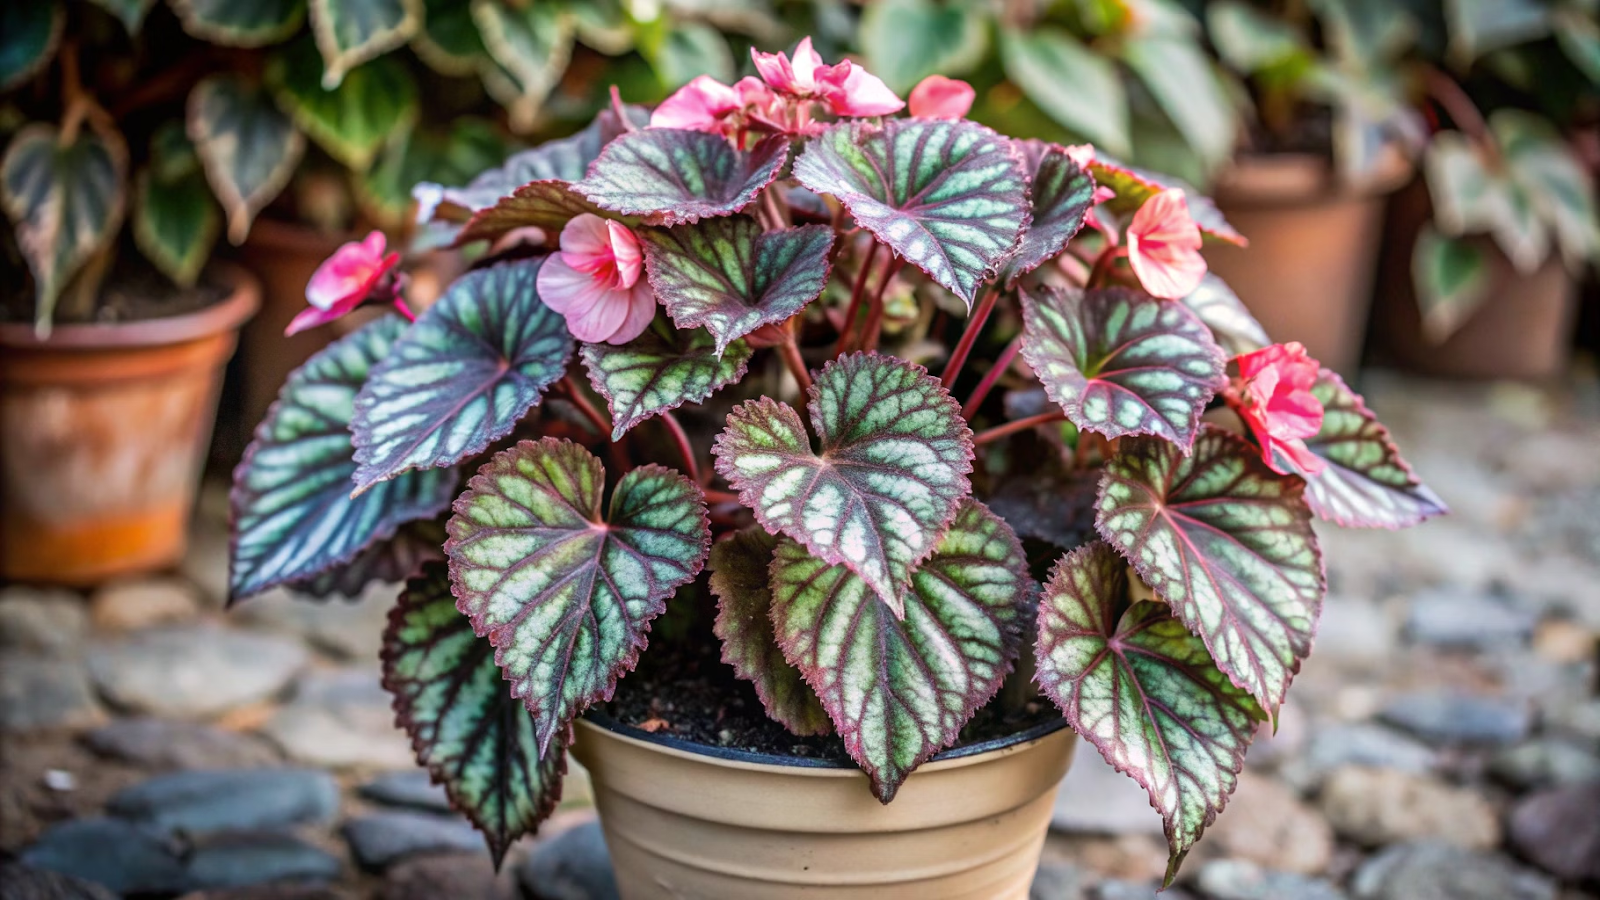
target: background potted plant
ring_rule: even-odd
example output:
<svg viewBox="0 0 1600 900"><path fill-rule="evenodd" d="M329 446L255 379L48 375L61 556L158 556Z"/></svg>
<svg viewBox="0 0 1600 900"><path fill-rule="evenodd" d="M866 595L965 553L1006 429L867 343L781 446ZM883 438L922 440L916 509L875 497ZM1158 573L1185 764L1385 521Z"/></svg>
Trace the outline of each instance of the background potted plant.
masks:
<svg viewBox="0 0 1600 900"><path fill-rule="evenodd" d="M1179 190L1074 146L1012 140L964 119L974 91L946 78L919 83L906 104L862 67L825 63L805 40L790 55L754 53L756 75L732 85L698 78L642 118L619 105L581 133L517 157L518 172L487 171L466 188L421 187L422 214L491 250L412 323L387 315L327 347L291 377L234 475L232 589L236 600L282 584L315 594L356 592L368 579L411 573L384 635L385 682L421 761L484 833L496 858L555 807L568 743L590 771L624 897L654 897L663 883L694 896L1026 896L1070 743L1066 723L1147 788L1172 844L1168 878L1227 800L1256 726L1274 715L1310 643L1325 586L1313 515L1351 526L1401 528L1442 512L1356 395L1296 345L1272 345L1242 306L1205 271L1201 233L1227 226ZM310 286L318 319L371 303L406 307L390 258L351 243Z"/></svg>

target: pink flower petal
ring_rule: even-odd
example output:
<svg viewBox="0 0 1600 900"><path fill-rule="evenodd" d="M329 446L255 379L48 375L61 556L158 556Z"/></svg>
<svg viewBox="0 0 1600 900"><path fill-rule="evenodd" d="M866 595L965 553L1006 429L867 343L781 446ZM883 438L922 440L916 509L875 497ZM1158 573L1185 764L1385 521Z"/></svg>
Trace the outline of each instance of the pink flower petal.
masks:
<svg viewBox="0 0 1600 900"><path fill-rule="evenodd" d="M719 132L722 119L738 109L742 102L734 89L707 75L702 75L693 79L657 106L651 117L650 127L673 128L713 132Z"/></svg>
<svg viewBox="0 0 1600 900"><path fill-rule="evenodd" d="M548 258L541 266L536 279L536 289L545 305L564 316L581 315L603 300L610 291L605 285L599 282L590 274L574 268L565 261L559 253Z"/></svg>
<svg viewBox="0 0 1600 900"><path fill-rule="evenodd" d="M653 291L647 281L640 280L628 293L628 307L626 317L611 336L606 339L608 343L619 345L633 340L641 335L651 324L655 317L657 305Z"/></svg>
<svg viewBox="0 0 1600 900"><path fill-rule="evenodd" d="M879 116L892 114L905 107L905 103L887 87L882 80L857 66L852 68L843 82L841 92L828 96L828 104L831 111L838 115L853 116Z"/></svg>
<svg viewBox="0 0 1600 900"><path fill-rule="evenodd" d="M577 339L592 343L606 341L613 337L627 320L630 312L631 290L606 290L596 300L585 308L569 311L565 316L569 332Z"/></svg>
<svg viewBox="0 0 1600 900"><path fill-rule="evenodd" d="M618 286L622 288L632 288L639 280L643 263L642 249L636 237L626 226L619 222L608 220L609 242L619 282Z"/></svg>
<svg viewBox="0 0 1600 900"><path fill-rule="evenodd" d="M365 298L375 284L390 270L397 266L400 258L397 253L383 256L386 243L384 233L374 230L362 241L345 243L316 269L307 285L306 298L312 306L323 309L330 309L348 302L353 295L358 303Z"/></svg>
<svg viewBox="0 0 1600 900"><path fill-rule="evenodd" d="M969 112L975 99L975 90L967 82L938 75L930 75L914 87L909 96L909 112L912 117L942 119L961 119Z"/></svg>
<svg viewBox="0 0 1600 900"><path fill-rule="evenodd" d="M594 273L613 265L615 260L608 220L591 213L584 213L573 218L564 227L559 237L560 253L567 264L580 271Z"/></svg>
<svg viewBox="0 0 1600 900"><path fill-rule="evenodd" d="M284 336L291 336L315 327L335 321L347 313L349 309L339 308L326 310L313 306L309 306L296 315L284 331Z"/></svg>
<svg viewBox="0 0 1600 900"><path fill-rule="evenodd" d="M1240 374L1223 395L1250 429L1262 449L1263 457L1274 470L1284 474L1314 475L1324 468L1325 462L1305 446L1304 439L1315 436L1321 428L1324 416L1323 406L1310 391L1321 368L1297 342L1269 346L1235 358ZM1287 460L1294 468L1286 471L1282 460Z"/></svg>
<svg viewBox="0 0 1600 900"><path fill-rule="evenodd" d="M777 53L763 53L752 47L751 52L752 59L759 75L772 89L786 93L797 94L802 92L797 80L795 71L787 56L781 52ZM811 55L816 56L810 47L810 40L808 36L801 44ZM809 90L814 83L808 80L805 90ZM800 47L797 47L796 56L800 56Z"/></svg>
<svg viewBox="0 0 1600 900"><path fill-rule="evenodd" d="M1206 263L1200 253L1201 239L1199 230L1190 216L1182 190L1170 187L1146 200L1135 213L1127 229L1127 246L1130 265L1145 290L1154 296L1178 300L1195 290L1206 273Z"/></svg>

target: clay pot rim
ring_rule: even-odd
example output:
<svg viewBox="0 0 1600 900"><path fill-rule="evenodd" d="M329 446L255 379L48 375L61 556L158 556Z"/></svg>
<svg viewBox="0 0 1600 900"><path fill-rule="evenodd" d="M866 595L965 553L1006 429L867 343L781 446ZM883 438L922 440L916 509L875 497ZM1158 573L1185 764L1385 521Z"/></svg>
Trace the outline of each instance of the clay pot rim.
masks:
<svg viewBox="0 0 1600 900"><path fill-rule="evenodd" d="M591 708L576 723L579 728L592 728L617 738L649 745L654 751L749 769L779 769L795 774L794 769L809 770L806 774L821 777L855 777L862 773L854 763L774 754L707 745L681 738L659 735L617 721L600 710ZM952 763L938 768L950 768L978 763L983 756L1038 741L1070 726L1064 717L1058 717L1013 734L941 751L929 759L919 770L942 763Z"/></svg>
<svg viewBox="0 0 1600 900"><path fill-rule="evenodd" d="M0 346L18 349L57 350L152 347L182 343L234 330L255 314L261 303L260 287L254 276L236 264L218 260L211 263L212 272L229 287L229 293L223 300L190 313L125 322L67 324L54 327L47 339L38 338L31 323L0 323Z"/></svg>
<svg viewBox="0 0 1600 900"><path fill-rule="evenodd" d="M1411 159L1391 144L1386 150L1370 176L1358 182L1345 181L1331 160L1320 154L1305 152L1262 153L1258 152L1240 152L1217 176L1212 196L1219 202L1256 206L1292 206L1327 198L1345 196L1382 196L1395 192L1412 178L1416 168Z"/></svg>

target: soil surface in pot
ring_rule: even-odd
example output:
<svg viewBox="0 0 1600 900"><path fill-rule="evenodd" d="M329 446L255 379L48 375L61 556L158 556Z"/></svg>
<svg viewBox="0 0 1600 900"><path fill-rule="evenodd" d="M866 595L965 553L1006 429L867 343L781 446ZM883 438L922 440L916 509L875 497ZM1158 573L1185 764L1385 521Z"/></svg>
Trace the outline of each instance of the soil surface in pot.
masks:
<svg viewBox="0 0 1600 900"><path fill-rule="evenodd" d="M118 265L104 283L88 323L119 323L163 318L195 312L225 300L232 291L228 284L204 273L196 284L189 288L181 288L152 268L146 266ZM8 291L0 301L0 322L32 322L34 313L31 281L19 278L17 283L28 289L20 291ZM85 320L68 319L58 314L56 324L78 324Z"/></svg>

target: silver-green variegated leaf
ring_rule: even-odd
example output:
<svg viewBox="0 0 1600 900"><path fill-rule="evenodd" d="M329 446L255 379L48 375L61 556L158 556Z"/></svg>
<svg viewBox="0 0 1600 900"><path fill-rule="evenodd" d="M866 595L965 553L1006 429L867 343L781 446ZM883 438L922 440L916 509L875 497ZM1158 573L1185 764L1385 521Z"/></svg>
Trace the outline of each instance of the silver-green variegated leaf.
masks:
<svg viewBox="0 0 1600 900"><path fill-rule="evenodd" d="M1199 42L1189 35L1155 33L1155 29L1143 29L1144 33L1132 34L1120 42L1119 56L1143 84L1154 101L1208 172L1226 161L1234 150L1238 128L1237 104L1216 72L1212 61Z"/></svg>
<svg viewBox="0 0 1600 900"><path fill-rule="evenodd" d="M713 337L719 354L732 342L765 325L784 322L822 294L831 268L832 229L820 224L764 232L754 220L741 216L730 216L667 229L645 229L641 233L648 276L655 295L679 328L705 327Z"/></svg>
<svg viewBox="0 0 1600 900"><path fill-rule="evenodd" d="M306 0L168 0L189 35L213 43L235 47L257 47L279 42L298 31L306 16Z"/></svg>
<svg viewBox="0 0 1600 900"><path fill-rule="evenodd" d="M472 16L470 4L459 0L422 0L423 21L411 40L412 48L427 65L440 74L455 77L464 77L476 74L487 52Z"/></svg>
<svg viewBox="0 0 1600 900"><path fill-rule="evenodd" d="M409 130L419 114L416 84L403 63L395 57L382 57L350 70L334 89L325 88L320 77L322 62L312 42L303 40L290 45L271 59L266 76L281 106L307 135L345 167L364 172L384 145Z"/></svg>
<svg viewBox="0 0 1600 900"><path fill-rule="evenodd" d="M937 751L953 743L963 725L993 696L1016 660L1026 615L1036 590L1019 541L1006 524L977 501L968 499L902 596L904 615L900 616L845 566L825 564L792 540L779 539L770 571L774 628L785 658L799 669L818 696L850 754L871 779L873 792L887 804L908 775Z"/></svg>
<svg viewBox="0 0 1600 900"><path fill-rule="evenodd" d="M404 523L434 517L448 506L456 491L456 471L437 469L408 473L352 498L351 482L356 466L350 430L357 394L376 364L390 354L406 326L402 319L383 317L320 351L289 377L234 473L231 501L234 532L229 591L234 601L281 584L303 582L350 561L367 548L394 535Z"/></svg>
<svg viewBox="0 0 1600 900"><path fill-rule="evenodd" d="M139 174L134 208L133 233L140 251L179 286L187 287L194 284L221 230L221 214L201 173L197 170L174 180L159 179L151 169Z"/></svg>
<svg viewBox="0 0 1600 900"><path fill-rule="evenodd" d="M638 338L622 346L605 343L585 343L581 354L594 390L607 400L613 422L612 440L617 440L631 428L650 417L691 402L703 401L716 391L743 378L753 350L743 341L737 341L722 351L704 329L678 330L659 319Z"/></svg>
<svg viewBox="0 0 1600 900"><path fill-rule="evenodd" d="M662 128L648 128L623 134L604 147L575 189L595 204L613 212L645 218L651 224L671 226L737 213L754 201L761 191L775 180L788 158L789 141L781 136L767 138L749 150L737 150L723 137L703 132Z"/></svg>
<svg viewBox="0 0 1600 900"><path fill-rule="evenodd" d="M785 404L765 397L736 406L713 447L717 468L767 531L792 537L825 564L847 566L898 615L913 569L931 554L971 486L967 478L974 455L970 431L946 389L916 364L874 353L854 353L827 363L811 388L809 412L821 449L815 452L797 411Z"/></svg>
<svg viewBox="0 0 1600 900"><path fill-rule="evenodd" d="M574 344L562 317L540 301L535 284L542 257L508 261L468 272L453 283L443 296L419 317L372 372L357 398L352 430L358 467L353 477L358 493L410 470L446 467L485 450L493 440L506 436L541 397L546 387L564 375Z"/></svg>
<svg viewBox="0 0 1600 900"><path fill-rule="evenodd" d="M605 473L598 459L576 443L548 438L522 442L486 462L455 504L446 547L455 595L477 634L488 636L511 691L532 713L541 750L591 703L610 698L618 677L633 667L653 619L665 610L666 599L701 570L711 541L702 489L674 471L650 463L631 470L615 484L608 514L601 515Z"/></svg>
<svg viewBox="0 0 1600 900"><path fill-rule="evenodd" d="M37 0L33 2L6 3L0 6L0 50L0 90L7 90L27 80L49 62L58 47L65 20L65 5L57 0Z"/></svg>
<svg viewBox="0 0 1600 900"><path fill-rule="evenodd" d="M610 218L616 218L578 193L571 183L561 180L540 180L523 185L493 204L472 214L455 238L455 245L460 246L479 240L495 241L513 231L530 228L540 229L546 237L546 243L553 245L567 222L579 215L590 213Z"/></svg>
<svg viewBox="0 0 1600 900"><path fill-rule="evenodd" d="M1139 575L1205 644L1221 670L1270 712L1279 708L1291 680L1309 651L1325 588L1322 559L1312 528L1302 478L1274 473L1249 443L1219 428L1205 426L1187 457L1177 446L1155 437L1124 440L1105 468L1099 494L1096 530L1131 561Z"/></svg>
<svg viewBox="0 0 1600 900"><path fill-rule="evenodd" d="M1255 318L1234 291L1218 276L1208 272L1195 290L1180 301L1209 327L1216 342L1230 358L1262 348L1272 343L1264 328Z"/></svg>
<svg viewBox="0 0 1600 900"><path fill-rule="evenodd" d="M713 630L722 643L721 658L741 678L751 682L768 715L795 735L824 735L833 729L827 713L799 670L785 659L776 639L772 617L773 604L768 575L778 539L753 525L712 546L707 567L710 572L709 586L718 601Z"/></svg>
<svg viewBox="0 0 1600 900"><path fill-rule="evenodd" d="M1490 116L1489 125L1504 153L1509 177L1549 229L1567 267L1575 273L1600 256L1600 220L1597 216L1594 179L1570 143L1543 116L1516 109L1500 109Z"/></svg>
<svg viewBox="0 0 1600 900"><path fill-rule="evenodd" d="M353 600L361 599L366 589L374 583L391 584L402 582L418 573L424 563L444 559L443 547L446 537L443 520L436 518L407 522L389 539L374 542L350 561L324 571L313 577L292 582L288 586L297 596L320 600L326 600L335 596Z"/></svg>
<svg viewBox="0 0 1600 900"><path fill-rule="evenodd" d="M307 0L310 9L311 31L325 64L322 79L323 86L330 90L337 87L348 72L360 65L406 43L421 24L421 0Z"/></svg>
<svg viewBox="0 0 1600 900"><path fill-rule="evenodd" d="M304 138L286 114L282 113L264 90L234 75L213 75L202 80L189 94L187 109L187 131L204 166L206 177L226 213L228 237L235 244L243 243L256 214L283 190L304 152Z"/></svg>
<svg viewBox="0 0 1600 900"><path fill-rule="evenodd" d="M511 4L496 0L471 0L471 12L481 39L494 65L483 67L485 86L496 99L511 110L514 130L526 131L548 96L557 85L571 58L575 34L575 24L562 5L545 2Z"/></svg>
<svg viewBox="0 0 1600 900"><path fill-rule="evenodd" d="M1013 142L1024 160L1029 177L1028 197L1031 213L1029 223L1016 253L1004 266L1004 277L1008 285L1062 252L1081 228L1092 205L1095 186L1093 178L1072 159L1063 147L1038 140L1024 140Z"/></svg>
<svg viewBox="0 0 1600 900"><path fill-rule="evenodd" d="M1021 352L1049 394L1077 427L1113 438L1131 435L1156 435L1187 450L1193 441L1200 416L1217 391L1226 386L1226 359L1206 326L1186 306L1127 288L1106 288L1086 291L1045 286L1021 293L1024 325Z"/></svg>
<svg viewBox="0 0 1600 900"><path fill-rule="evenodd" d="M1039 603L1036 655L1037 680L1046 695L1062 710L1073 729L1090 741L1110 764L1143 785L1163 819L1171 852L1166 879L1169 884L1188 851L1223 808L1232 792L1257 723L1267 716L1257 703L1218 669L1202 641L1189 633L1166 604L1132 596L1126 562L1107 544L1095 540L1064 557L1052 573Z"/></svg>
<svg viewBox="0 0 1600 900"><path fill-rule="evenodd" d="M1423 336L1440 343L1459 330L1487 300L1492 286L1489 261L1483 248L1474 243L1472 238L1453 238L1442 235L1429 223L1425 223L1417 236L1413 250L1411 270Z"/></svg>
<svg viewBox="0 0 1600 900"><path fill-rule="evenodd" d="M1513 177L1508 169L1458 132L1445 131L1430 140L1424 160L1424 170L1435 214L1434 221L1445 236L1458 237L1476 233L1489 233L1519 272L1530 273L1540 266L1550 251L1550 230L1521 182Z"/></svg>
<svg viewBox="0 0 1600 900"><path fill-rule="evenodd" d="M531 716L511 694L494 659L494 646L474 633L470 620L457 609L445 563L433 561L407 583L389 617L382 644L383 686L393 695L397 724L408 733L419 762L427 768L433 781L443 786L451 802L483 833L497 869L510 845L520 836L533 833L559 802L567 761L563 747L541 755Z"/></svg>
<svg viewBox="0 0 1600 900"><path fill-rule="evenodd" d="M1020 155L1010 141L983 126L963 120L891 119L880 125L861 120L837 123L812 140L794 164L794 176L809 190L838 197L857 221L898 254L971 305L978 290L1017 249L1028 222L1027 175Z"/></svg>

